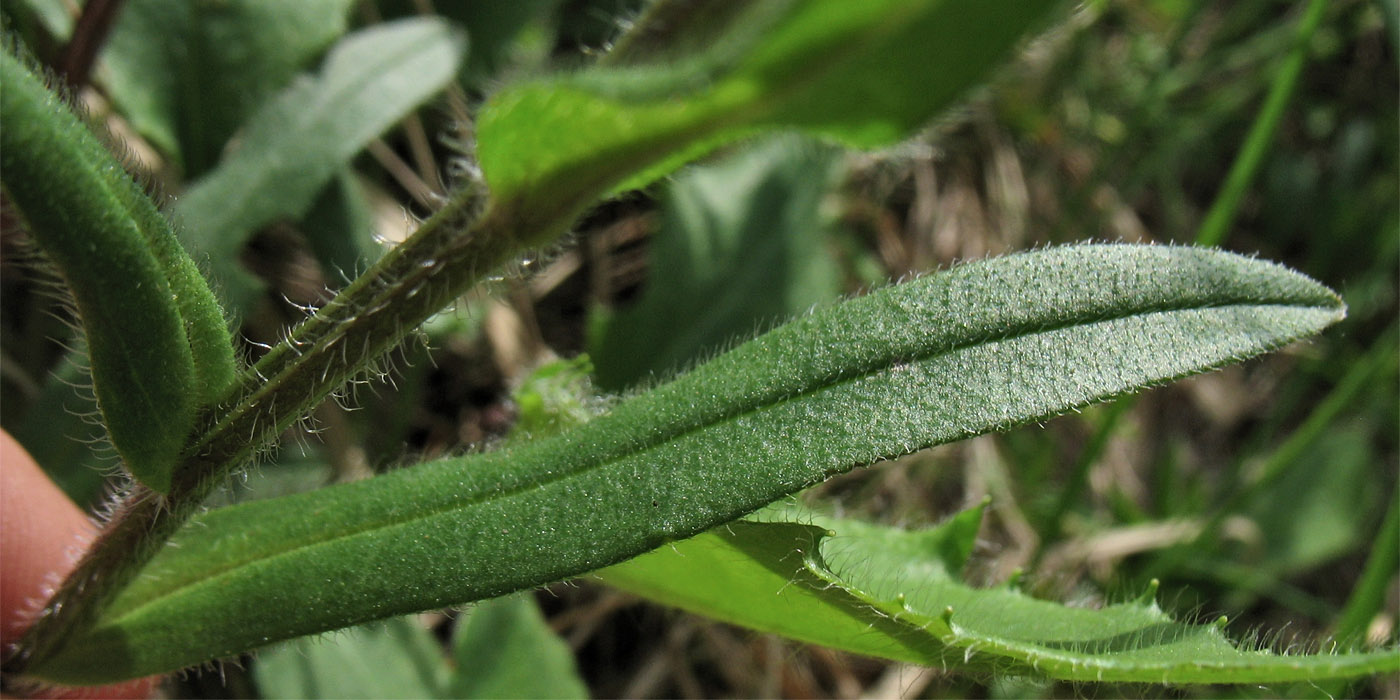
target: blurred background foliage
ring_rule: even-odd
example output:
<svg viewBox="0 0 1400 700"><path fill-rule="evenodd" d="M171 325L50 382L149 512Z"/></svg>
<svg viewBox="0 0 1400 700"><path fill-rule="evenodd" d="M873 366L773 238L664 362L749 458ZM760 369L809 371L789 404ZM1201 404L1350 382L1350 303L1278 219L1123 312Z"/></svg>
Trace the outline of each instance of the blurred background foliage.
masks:
<svg viewBox="0 0 1400 700"><path fill-rule="evenodd" d="M1319 339L1265 358L1025 429L942 447L833 480L805 496L832 509L898 525L926 525L991 496L971 577L986 585L1017 577L1036 595L1088 605L1131 597L1159 577L1164 605L1187 617L1229 615L1231 632L1280 648L1310 648L1333 635L1394 643L1397 611L1397 271L1400 267L1399 11L1394 0L1097 2L1073 5L990 83L908 143L879 153L850 153L787 136L724 152L652 188L603 203L582 219L567 243L538 253L424 326L424 343L402 348L381 380L323 408L219 499L259 498L365 476L430 457L585 418L613 393L658 380L808 307L971 258L1083 239L1187 244L1220 236L1220 246L1286 263L1342 292L1350 317ZM637 0L533 0L517 2L170 0L2 0L4 22L38 57L66 77L93 119L112 133L139 174L191 231L238 231L205 261L234 305L249 358L430 213L467 161L471 109L505 81L589 62L639 9ZM483 618L519 626L526 653L572 679L533 692L611 696L935 697L1399 695L1394 677L1348 687L1190 688L1067 686L1015 678L983 678L905 667L798 645L648 605L583 579L536 593L542 617L522 599L469 613L441 612L275 652L171 683L172 696L390 695L499 694L498 680L469 677ZM3 221L2 422L80 503L99 504L113 459L93 427L65 307L9 217ZM404 45L368 44L368 59L326 62L327 52L377 25L424 14L440 14L470 37L466 60L431 86L413 63L448 39L423 34ZM369 663L419 681L380 686L330 683L341 669ZM336 89L371 91L379 110L336 110ZM1245 148L1272 100L1282 99L1256 153ZM330 136L280 145L276 139L309 113L307 133ZM218 190L223 166L252 168ZM183 204L202 185L214 207ZM1212 231L1213 206L1234 225ZM263 199L231 198L244 185Z"/></svg>

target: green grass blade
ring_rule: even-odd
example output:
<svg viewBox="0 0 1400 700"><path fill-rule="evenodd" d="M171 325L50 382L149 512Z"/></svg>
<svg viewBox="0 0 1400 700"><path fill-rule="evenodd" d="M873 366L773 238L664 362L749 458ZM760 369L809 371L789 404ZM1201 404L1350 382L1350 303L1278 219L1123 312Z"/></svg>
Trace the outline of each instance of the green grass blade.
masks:
<svg viewBox="0 0 1400 700"><path fill-rule="evenodd" d="M679 49L641 57L624 65L609 64L566 76L516 84L496 94L484 108L478 124L478 155L484 176L494 195L517 211L544 222L589 204L602 191L640 187L721 144L765 130L797 128L860 147L883 146L905 137L978 80L1058 2L1003 0L973 3L932 0L807 1L765 0L751 3L669 3L649 15L686 28ZM644 35L655 28L644 21L632 36L622 38L622 51L646 43ZM540 236L558 233L551 227Z"/></svg>
<svg viewBox="0 0 1400 700"><path fill-rule="evenodd" d="M1400 494L1392 493L1390 503L1377 532L1363 571L1336 623L1336 637L1344 643L1357 643L1362 640L1376 614L1383 609L1389 583L1400 570Z"/></svg>
<svg viewBox="0 0 1400 700"><path fill-rule="evenodd" d="M1279 66L1270 85L1268 94L1216 198L1197 231L1196 244L1206 246L1217 246L1224 242L1237 216L1244 197L1259 171L1294 91L1306 61L1311 39L1320 24L1328 3L1323 0L1312 0L1300 20L1294 45Z"/></svg>
<svg viewBox="0 0 1400 700"><path fill-rule="evenodd" d="M620 403L609 414L573 430L495 453L431 462L363 482L218 510L195 519L112 604L93 630L35 666L33 674L57 681L92 683L168 670L291 637L406 612L485 598L591 571L721 524L837 473L937 444L1051 416L1083 405L1252 356L1318 331L1342 317L1345 309L1332 291L1275 264L1209 250L1150 246L1075 246L982 261L885 289L796 320L645 394Z"/></svg>
<svg viewBox="0 0 1400 700"><path fill-rule="evenodd" d="M238 253L249 236L265 225L281 219L297 218L310 208L325 185L371 141L441 89L455 76L466 45L463 37L442 20L423 18L388 23L348 35L330 51L318 76L291 84L249 119L239 145L216 169L192 185L179 201L176 212L186 227L186 244L208 261L232 307L242 310L257 282L237 265Z"/></svg>

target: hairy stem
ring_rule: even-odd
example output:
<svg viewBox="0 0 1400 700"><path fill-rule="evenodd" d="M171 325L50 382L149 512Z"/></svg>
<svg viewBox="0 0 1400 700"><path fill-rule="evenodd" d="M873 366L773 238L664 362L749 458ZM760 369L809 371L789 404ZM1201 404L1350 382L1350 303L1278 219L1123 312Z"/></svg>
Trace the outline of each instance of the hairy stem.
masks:
<svg viewBox="0 0 1400 700"><path fill-rule="evenodd" d="M294 330L247 373L229 401L206 413L180 464L166 498L138 484L128 493L101 534L31 628L5 656L4 674L18 674L60 648L68 639L90 627L109 600L126 585L196 510L210 492L300 417L396 345L416 327L531 242L561 231L573 211L562 211L550 225L533 227L534 236L518 237L506 208L494 206L483 215L480 196L469 191L457 197L406 241Z"/></svg>

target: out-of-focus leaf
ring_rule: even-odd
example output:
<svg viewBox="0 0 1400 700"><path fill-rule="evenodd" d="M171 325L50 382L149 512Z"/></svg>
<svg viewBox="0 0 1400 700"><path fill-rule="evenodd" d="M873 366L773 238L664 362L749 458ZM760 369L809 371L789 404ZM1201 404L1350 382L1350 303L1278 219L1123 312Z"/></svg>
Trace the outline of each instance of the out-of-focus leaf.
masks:
<svg viewBox="0 0 1400 700"><path fill-rule="evenodd" d="M355 277L382 254L384 247L375 240L373 212L364 192L352 173L346 170L334 177L319 194L303 218L299 229L305 236L308 244L320 263L326 279L337 282Z"/></svg>
<svg viewBox="0 0 1400 700"><path fill-rule="evenodd" d="M647 380L666 376L772 323L794 316L839 294L839 273L826 248L832 223L820 207L839 174L840 150L785 136L744 151L719 163L692 168L679 176L665 191L662 227L653 240L649 281L636 305L605 316L591 347L600 388L613 393Z"/></svg>
<svg viewBox="0 0 1400 700"><path fill-rule="evenodd" d="M348 629L325 637L304 637L281 644L260 654L253 668L255 679L264 698L321 698L410 699L442 697L442 690L449 673L441 648L431 634L414 617L400 617Z"/></svg>
<svg viewBox="0 0 1400 700"><path fill-rule="evenodd" d="M42 387L41 393L29 408L23 422L13 430L13 436L72 500L81 505L95 504L106 483L104 474L114 470L115 462L110 445L104 441L104 432L99 422L99 410L90 389L80 388L89 381L87 370L79 365L84 361L81 351L66 355Z"/></svg>
<svg viewBox="0 0 1400 700"><path fill-rule="evenodd" d="M548 626L532 597L519 595L482 602L463 615L453 638L452 660L431 633L413 615L362 625L321 637L305 637L280 644L259 654L252 669L263 698L585 698L589 693L576 671L571 650Z"/></svg>
<svg viewBox="0 0 1400 700"><path fill-rule="evenodd" d="M37 25L49 39L60 42L66 41L70 37L74 24L74 20L64 0L9 0L0 7L0 11L9 21L13 22L12 28L28 39L33 33L33 28Z"/></svg>
<svg viewBox="0 0 1400 700"><path fill-rule="evenodd" d="M331 482L334 476L327 460L318 448L306 448L299 455L294 447L284 447L264 463L250 469L209 497L205 502L206 507L213 508L300 493L322 487Z"/></svg>
<svg viewBox="0 0 1400 700"><path fill-rule="evenodd" d="M139 132L184 166L186 177L196 177L213 167L228 140L254 110L347 30L347 14L354 0L223 0L216 2L182 0L129 0L121 11L104 48L100 78L116 105Z"/></svg>
<svg viewBox="0 0 1400 700"><path fill-rule="evenodd" d="M453 642L456 669L448 683L446 697L459 698L587 698L589 692L577 672L573 655L567 644L550 629L533 598L526 594L485 601L473 607L467 617L459 623Z"/></svg>
<svg viewBox="0 0 1400 700"><path fill-rule="evenodd" d="M484 86L506 62L512 47L520 36L521 31L534 21L542 19L560 4L562 0L512 0L508 2L459 2L437 3L434 8L438 14L463 26L471 37L464 78L468 84L478 87ZM412 0L381 0L380 10L387 17L397 17L417 14L419 9ZM611 17L616 13L603 16Z"/></svg>
<svg viewBox="0 0 1400 700"><path fill-rule="evenodd" d="M464 37L441 19L425 18L388 23L348 35L331 50L319 75L296 80L250 118L235 149L221 163L218 168L194 184L179 200L175 211L184 225L185 240L198 256L205 256L232 308L243 311L258 283L237 265L238 254L250 234L279 219L296 219L306 212L324 186L367 144L444 87L454 77L465 47Z"/></svg>
<svg viewBox="0 0 1400 700"><path fill-rule="evenodd" d="M883 146L905 137L980 78L1057 2L1004 0L972 3L931 0L835 0L730 2L714 0L699 3L663 2L650 6L604 66L549 79L519 83L493 95L478 121L478 154L484 175L494 194L528 221L546 221L589 204L600 190L638 188L724 143L764 130L797 128L860 147Z"/></svg>
<svg viewBox="0 0 1400 700"><path fill-rule="evenodd" d="M1259 564L1270 574L1281 575L1318 565L1349 550L1381 503L1382 494L1373 487L1377 469L1369 445L1373 444L1372 431L1356 425L1343 425L1323 435L1282 473L1280 478L1256 496L1247 512L1258 523L1264 542L1265 560Z"/></svg>

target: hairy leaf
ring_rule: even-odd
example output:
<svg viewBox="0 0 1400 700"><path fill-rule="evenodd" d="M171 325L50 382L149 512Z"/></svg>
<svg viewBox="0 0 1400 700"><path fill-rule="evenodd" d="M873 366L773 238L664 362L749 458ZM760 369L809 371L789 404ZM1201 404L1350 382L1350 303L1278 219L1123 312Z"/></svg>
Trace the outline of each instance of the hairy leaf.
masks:
<svg viewBox="0 0 1400 700"><path fill-rule="evenodd" d="M40 678L90 683L172 669L283 639L410 611L486 598L600 568L744 515L780 497L856 466L1063 412L1072 408L1255 355L1328 326L1345 313L1339 299L1323 286L1277 265L1204 249L1140 246L1076 246L986 260L885 289L790 322L665 385L618 404L609 414L568 432L494 453L430 462L363 482L213 511L194 520L109 607L94 629L31 669Z"/></svg>
<svg viewBox="0 0 1400 700"><path fill-rule="evenodd" d="M158 491L168 490L175 461L192 426L196 410L221 398L233 384L237 369L227 325L213 293L159 211L100 142L53 92L6 50L0 60L6 96L0 103L0 163L6 195L18 208L34 238L66 282L78 307L90 356L94 387L109 435L134 477Z"/></svg>
<svg viewBox="0 0 1400 700"><path fill-rule="evenodd" d="M810 524L811 514L793 515L777 509L773 512L802 521L793 522L759 513L765 520L774 519L777 524L737 521L596 572L602 582L649 599L730 623L803 641L876 657L935 666L952 653L941 641L871 610L867 604L841 589L826 587L803 568L826 531ZM976 536L981 514L980 507L907 539L916 547L920 565L938 569L924 574L944 578L958 574L967 554L959 551ZM843 528L837 535L847 537L850 533Z"/></svg>
<svg viewBox="0 0 1400 700"><path fill-rule="evenodd" d="M737 522L599 572L605 583L718 619L831 647L929 666L957 665L1048 676L1066 680L1159 683L1272 683L1354 677L1400 669L1400 657L1391 650L1362 653L1281 654L1236 645L1214 624L1190 625L1170 619L1150 597L1095 609L1074 608L1032 598L1008 586L978 590L960 581L957 575L977 534L981 508L962 513L937 528L908 532L808 513L778 513L774 522Z"/></svg>

